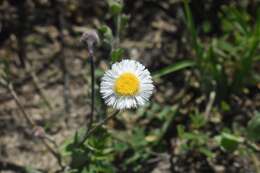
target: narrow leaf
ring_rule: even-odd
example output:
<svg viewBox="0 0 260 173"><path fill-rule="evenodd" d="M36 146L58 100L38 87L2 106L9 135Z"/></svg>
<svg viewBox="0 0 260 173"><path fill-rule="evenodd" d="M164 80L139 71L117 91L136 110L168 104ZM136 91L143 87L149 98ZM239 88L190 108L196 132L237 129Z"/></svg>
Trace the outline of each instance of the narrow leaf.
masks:
<svg viewBox="0 0 260 173"><path fill-rule="evenodd" d="M114 64L115 62L121 60L123 56L124 52L124 49L120 48L117 49L113 51L112 51L111 55L111 59Z"/></svg>
<svg viewBox="0 0 260 173"><path fill-rule="evenodd" d="M194 66L196 64L192 61L188 61L188 60L186 61L182 61L168 66L163 68L152 74L153 76L153 78L158 78L171 73L184 69L190 67Z"/></svg>

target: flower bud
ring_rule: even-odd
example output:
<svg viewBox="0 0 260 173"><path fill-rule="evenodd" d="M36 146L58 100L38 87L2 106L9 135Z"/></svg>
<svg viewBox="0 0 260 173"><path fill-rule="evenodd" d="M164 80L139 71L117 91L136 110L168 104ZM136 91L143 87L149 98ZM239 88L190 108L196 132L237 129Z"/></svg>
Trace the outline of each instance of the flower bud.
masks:
<svg viewBox="0 0 260 173"><path fill-rule="evenodd" d="M88 51L89 49L90 54L93 54L93 48L94 46L99 44L100 40L98 35L96 31L94 30L88 30L90 31L85 31L87 32L83 33L80 39L80 41L88 46Z"/></svg>
<svg viewBox="0 0 260 173"><path fill-rule="evenodd" d="M33 131L33 136L34 136L38 138L44 138L45 136L45 132L43 128L38 126L39 127L36 127Z"/></svg>

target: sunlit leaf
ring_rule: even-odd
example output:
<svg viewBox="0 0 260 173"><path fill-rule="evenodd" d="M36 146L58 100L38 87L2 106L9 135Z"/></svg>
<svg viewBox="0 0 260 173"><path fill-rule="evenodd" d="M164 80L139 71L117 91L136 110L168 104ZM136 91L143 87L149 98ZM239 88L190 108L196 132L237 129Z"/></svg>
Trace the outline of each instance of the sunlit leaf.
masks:
<svg viewBox="0 0 260 173"><path fill-rule="evenodd" d="M171 73L184 69L189 67L193 67L195 65L194 61L190 61L186 60L188 61L184 61L178 62L176 63L163 68L159 70L152 74L153 76L153 78L158 78Z"/></svg>
<svg viewBox="0 0 260 173"><path fill-rule="evenodd" d="M255 141L256 141L260 140L260 114L258 111L255 116L249 121L247 128L247 134L249 138Z"/></svg>
<svg viewBox="0 0 260 173"><path fill-rule="evenodd" d="M223 132L220 137L220 145L222 148L223 149L227 151L230 151L231 152L237 149L238 145L243 142L243 139L241 137L228 133Z"/></svg>
<svg viewBox="0 0 260 173"><path fill-rule="evenodd" d="M112 62L115 63L117 61L121 60L123 57L124 53L124 49L120 48L117 49L113 51L112 50L111 56Z"/></svg>
<svg viewBox="0 0 260 173"><path fill-rule="evenodd" d="M116 0L109 0L107 1L109 6L109 10L112 15L118 15L122 12L123 8L123 6L120 1Z"/></svg>

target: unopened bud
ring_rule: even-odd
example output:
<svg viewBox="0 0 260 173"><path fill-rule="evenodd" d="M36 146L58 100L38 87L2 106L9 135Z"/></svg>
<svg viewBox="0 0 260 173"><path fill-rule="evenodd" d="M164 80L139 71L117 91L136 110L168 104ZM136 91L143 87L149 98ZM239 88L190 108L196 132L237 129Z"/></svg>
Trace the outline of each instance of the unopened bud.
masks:
<svg viewBox="0 0 260 173"><path fill-rule="evenodd" d="M45 132L43 128L41 127L36 127L33 132L33 135L38 138L44 138L45 136Z"/></svg>
<svg viewBox="0 0 260 173"><path fill-rule="evenodd" d="M96 31L94 30L89 30L84 33L82 35L80 39L81 42L85 44L87 44L89 52L92 54L93 52L93 48L94 46L99 44L100 40L98 35Z"/></svg>

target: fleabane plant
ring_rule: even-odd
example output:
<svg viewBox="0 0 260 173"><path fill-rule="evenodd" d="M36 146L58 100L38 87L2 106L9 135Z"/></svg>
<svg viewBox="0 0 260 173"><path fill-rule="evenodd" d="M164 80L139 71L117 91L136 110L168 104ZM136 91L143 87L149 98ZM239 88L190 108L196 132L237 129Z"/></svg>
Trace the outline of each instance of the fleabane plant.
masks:
<svg viewBox="0 0 260 173"><path fill-rule="evenodd" d="M136 108L143 105L148 101L151 96L153 92L154 87L153 83L152 78L149 71L145 67L145 66L138 62L134 60L121 60L123 61L113 64L111 69L105 72L104 76L102 77L101 82L100 91L105 102L108 106L112 106L115 109L121 110L125 109Z"/></svg>

